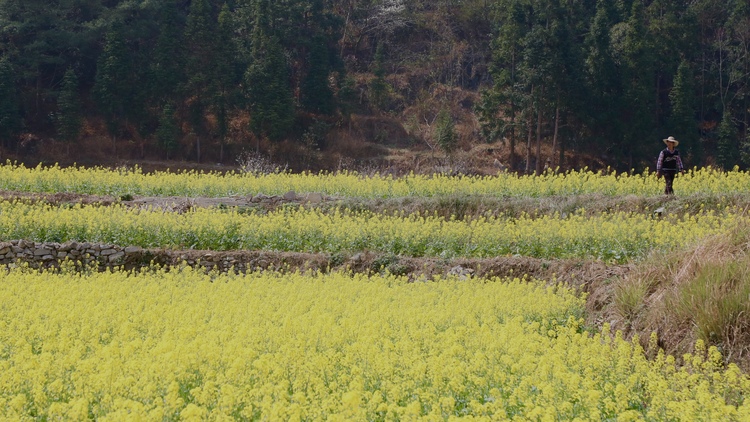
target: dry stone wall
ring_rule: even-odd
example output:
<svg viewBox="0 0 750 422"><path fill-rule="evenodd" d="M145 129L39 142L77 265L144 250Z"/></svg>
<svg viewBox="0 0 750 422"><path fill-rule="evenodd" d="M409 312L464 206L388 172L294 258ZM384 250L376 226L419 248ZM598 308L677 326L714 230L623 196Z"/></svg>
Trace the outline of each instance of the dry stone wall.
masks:
<svg viewBox="0 0 750 422"><path fill-rule="evenodd" d="M81 262L86 264L96 262L101 264L115 266L123 264L126 260L127 256L140 253L144 249L137 247L120 247L115 245L85 242L69 242L63 243L43 242L36 242L25 240L14 240L7 242L0 242L0 264L16 264L20 262L25 262L34 267L57 265L62 261L68 260Z"/></svg>
<svg viewBox="0 0 750 422"><path fill-rule="evenodd" d="M0 265L11 266L27 265L33 268L51 268L58 267L67 261L81 267L96 267L101 271L107 269L122 268L128 270L137 269L151 266L155 264L159 266L180 266L185 265L212 270L245 272L249 270L282 269L310 269L323 270L331 265L330 259L327 255L316 254L258 251L224 251L149 249L133 246L122 246L102 243L82 242L37 242L26 240L13 240L0 243Z"/></svg>

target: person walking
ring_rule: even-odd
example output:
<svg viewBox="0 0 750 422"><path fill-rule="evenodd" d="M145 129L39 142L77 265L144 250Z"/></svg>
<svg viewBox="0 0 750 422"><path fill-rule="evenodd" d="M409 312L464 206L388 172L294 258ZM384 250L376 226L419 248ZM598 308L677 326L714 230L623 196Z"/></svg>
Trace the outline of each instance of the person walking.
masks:
<svg viewBox="0 0 750 422"><path fill-rule="evenodd" d="M657 177L661 177L664 176L665 182L665 194L670 195L674 194L673 187L673 182L677 172L684 173L684 167L679 152L676 148L678 146L679 142L671 136L663 140L667 147L660 152L656 165Z"/></svg>

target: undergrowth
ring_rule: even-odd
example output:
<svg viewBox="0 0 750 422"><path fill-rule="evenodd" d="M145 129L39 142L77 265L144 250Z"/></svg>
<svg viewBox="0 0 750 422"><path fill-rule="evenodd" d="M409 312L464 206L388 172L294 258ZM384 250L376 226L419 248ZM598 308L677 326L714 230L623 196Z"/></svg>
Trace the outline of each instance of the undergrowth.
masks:
<svg viewBox="0 0 750 422"><path fill-rule="evenodd" d="M630 336L638 335L640 339L648 339L651 333L656 333L661 347L667 352L677 356L691 351L698 340L717 347L722 353L726 362L734 362L745 370L750 370L750 224L741 219L729 234L711 237L699 243L673 251L655 251L615 285L612 294L610 317Z"/></svg>

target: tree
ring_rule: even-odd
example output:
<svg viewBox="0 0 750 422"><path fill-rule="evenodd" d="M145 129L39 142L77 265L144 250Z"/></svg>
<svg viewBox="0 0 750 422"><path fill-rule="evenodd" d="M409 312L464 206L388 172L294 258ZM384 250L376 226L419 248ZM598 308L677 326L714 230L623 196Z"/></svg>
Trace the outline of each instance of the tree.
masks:
<svg viewBox="0 0 750 422"><path fill-rule="evenodd" d="M332 114L335 108L333 92L330 86L329 77L331 70L328 50L323 37L319 36L311 40L308 61L308 69L302 87L302 105L305 110L315 113L325 114L327 115Z"/></svg>
<svg viewBox="0 0 750 422"><path fill-rule="evenodd" d="M343 77L343 79L337 93L337 102L341 113L348 125L349 132L351 132L352 120L351 115L354 111L357 99L354 79L350 76Z"/></svg>
<svg viewBox="0 0 750 422"><path fill-rule="evenodd" d="M217 90L214 69L216 57L215 53L217 37L215 20L213 18L211 5L208 0L191 0L185 35L190 52L187 58L189 73L187 77L187 92L190 121L196 136L196 147L197 161L201 162L201 135L203 131L203 122L206 109L216 96Z"/></svg>
<svg viewBox="0 0 750 422"><path fill-rule="evenodd" d="M235 64L234 59L237 53L232 35L233 28L230 9L225 2L220 12L218 19L217 44L216 48L215 73L214 79L216 84L216 89L212 104L217 120L217 128L220 145L219 161L224 162L224 148L229 127L229 110L233 107L236 88Z"/></svg>
<svg viewBox="0 0 750 422"><path fill-rule="evenodd" d="M150 95L154 106L161 108L165 102L176 101L178 96L180 85L184 83L185 75L185 57L184 42L178 6L175 0L164 0L157 14L159 32L149 66Z"/></svg>
<svg viewBox="0 0 750 422"><path fill-rule="evenodd" d="M370 82L369 91L369 99L374 108L378 110L382 110L386 107L388 100L388 85L385 79L384 56L384 48L382 42L377 46L374 59L373 68L374 79Z"/></svg>
<svg viewBox="0 0 750 422"><path fill-rule="evenodd" d="M79 70L79 77L85 78L87 83L93 78L96 60L100 49L100 22L104 21L103 16L104 7L101 0L50 1L42 0L1 0L0 5L0 55L7 54L14 64L19 92L24 103L25 117L33 129L48 122L49 113L53 111L50 106L61 76L67 68L73 66Z"/></svg>
<svg viewBox="0 0 750 422"><path fill-rule="evenodd" d="M646 24L643 4L641 0L633 0L630 17L624 25L624 38L620 46L623 94L623 103L622 114L623 124L622 142L619 153L628 162L628 169L633 169L637 156L643 156L644 149L647 145L643 141L652 139L657 125L655 97L655 59Z"/></svg>
<svg viewBox="0 0 750 422"><path fill-rule="evenodd" d="M22 123L18 102L18 96L16 90L16 80L12 65L6 57L0 57L0 140L2 140L2 145L6 148L11 146L11 138L21 129Z"/></svg>
<svg viewBox="0 0 750 422"><path fill-rule="evenodd" d="M160 147L165 150L167 158L169 158L170 154L176 150L178 146L179 129L175 117L175 111L174 107L171 103L167 103L163 109L159 121L159 125L156 131L157 142Z"/></svg>
<svg viewBox="0 0 750 422"><path fill-rule="evenodd" d="M718 166L726 170L730 170L738 163L737 136L737 130L730 113L727 109L724 114L719 126L717 152L716 159Z"/></svg>
<svg viewBox="0 0 750 422"><path fill-rule="evenodd" d="M584 114L592 139L605 139L615 147L619 147L621 143L622 125L619 119L621 115L622 95L620 71L614 59L611 44L610 30L613 26L611 3L607 0L597 0L596 11L586 40L587 52L585 63L588 96L589 100Z"/></svg>
<svg viewBox="0 0 750 422"><path fill-rule="evenodd" d="M492 87L482 93L482 100L477 108L483 135L487 141L491 142L508 137L509 141L509 168L515 169L515 153L516 137L523 125L524 119L520 115L529 99L525 84L521 80L519 72L523 58L522 41L526 35L525 15L519 1L512 0L507 4L499 4L498 8L501 12L497 25L498 29L497 35L492 42L492 60L490 66L490 73L493 79Z"/></svg>
<svg viewBox="0 0 750 422"><path fill-rule="evenodd" d="M450 114L448 109L444 107L439 112L436 118L434 133L434 142L447 153L450 154L456 149L458 140L455 131L455 124Z"/></svg>
<svg viewBox="0 0 750 422"><path fill-rule="evenodd" d="M669 120L669 133L681 142L681 150L685 152L686 158L697 164L703 160L703 154L698 143L698 132L696 119L695 98L692 72L687 61L683 59L678 68L669 96L671 107L671 112Z"/></svg>
<svg viewBox="0 0 750 422"><path fill-rule="evenodd" d="M583 109L586 100L584 92L583 71L580 65L584 60L583 37L578 35L580 26L587 20L585 11L578 6L569 3L564 6L557 0L552 0L552 7L548 8L549 16L545 24L548 28L546 38L548 44L547 51L549 55L548 72L546 76L549 94L550 109L554 108L554 121L552 131L552 155L549 162L553 169L564 164L565 148L569 137L564 128L576 119L576 115Z"/></svg>
<svg viewBox="0 0 750 422"><path fill-rule="evenodd" d="M273 141L281 140L289 131L294 120L295 112L294 101L288 79L289 72L288 65L284 52L278 40L273 36L266 36L261 33L256 36L253 60L246 73L245 78L251 115L251 129L257 137L266 137Z"/></svg>
<svg viewBox="0 0 750 422"><path fill-rule="evenodd" d="M78 139L82 125L82 118L78 87L78 80L74 70L69 68L65 73L57 102L58 110L56 121L58 134L61 139L66 142L66 146L68 155L70 150L70 144Z"/></svg>
<svg viewBox="0 0 750 422"><path fill-rule="evenodd" d="M116 152L116 139L119 128L129 116L129 108L133 106L134 91L132 57L127 49L121 24L115 23L106 34L104 49L98 60L96 77L93 92L94 99L106 120L109 133L112 138L113 148Z"/></svg>

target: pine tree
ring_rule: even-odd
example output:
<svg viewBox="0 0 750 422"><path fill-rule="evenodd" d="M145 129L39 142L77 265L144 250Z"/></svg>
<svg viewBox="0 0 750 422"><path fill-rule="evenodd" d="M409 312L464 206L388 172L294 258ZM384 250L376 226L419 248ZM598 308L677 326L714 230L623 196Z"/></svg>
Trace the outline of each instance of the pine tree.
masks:
<svg viewBox="0 0 750 422"><path fill-rule="evenodd" d="M69 68L66 72L63 79L62 84L57 103L58 108L58 112L56 121L58 134L61 139L66 142L66 147L69 155L70 144L78 139L82 125L82 117L78 88L78 80L74 70Z"/></svg>
<svg viewBox="0 0 750 422"><path fill-rule="evenodd" d="M104 50L98 60L96 77L93 92L94 99L106 120L108 129L113 141L113 145L116 145L116 135L122 120L128 119L128 107L132 105L134 84L131 79L133 72L131 58L126 46L121 24L115 23L106 34Z"/></svg>
<svg viewBox="0 0 750 422"><path fill-rule="evenodd" d="M564 165L566 139L570 136L563 128L567 125L565 122L573 121L583 108L586 100L583 92L585 87L583 82L584 74L581 64L584 60L584 52L583 45L577 34L579 25L585 21L586 14L579 10L571 4L561 5L559 0L550 1L555 6L549 8L550 14L548 21L545 25L549 27L547 38L548 45L547 50L550 55L548 68L550 117L554 119L552 125L552 156L549 160L549 164L554 168ZM554 118L551 110L554 106Z"/></svg>
<svg viewBox="0 0 750 422"><path fill-rule="evenodd" d="M703 161L703 155L698 143L698 133L697 122L695 118L695 95L693 85L693 76L691 70L687 61L683 59L674 78L673 87L669 94L671 109L671 113L669 121L669 133L673 135L676 139L680 140L680 149L691 162L697 164Z"/></svg>
<svg viewBox="0 0 750 422"><path fill-rule="evenodd" d="M179 19L179 11L175 0L165 0L157 14L158 18L159 32L153 54L149 63L149 78L152 103L160 107L164 102L177 100L179 89L185 78L185 56L183 35Z"/></svg>
<svg viewBox="0 0 750 422"><path fill-rule="evenodd" d="M333 92L330 87L329 76L331 72L331 68L328 49L322 37L317 37L311 40L308 61L308 69L302 87L302 105L304 109L311 112L329 115L333 113L335 106Z"/></svg>
<svg viewBox="0 0 750 422"><path fill-rule="evenodd" d="M218 22L216 59L214 71L216 88L212 106L217 120L217 129L220 145L219 161L224 162L224 148L229 128L229 113L234 104L236 82L234 60L237 52L232 35L233 29L230 9L225 2L219 14Z"/></svg>
<svg viewBox="0 0 750 422"><path fill-rule="evenodd" d="M245 79L251 115L251 129L256 136L265 137L274 141L280 140L290 131L295 115L294 101L288 79L289 72L287 60L282 47L277 39L273 36L267 37L262 32L257 34L254 43L254 50L253 61L246 72Z"/></svg>
<svg viewBox="0 0 750 422"><path fill-rule="evenodd" d="M216 57L215 53L217 36L215 29L217 24L213 18L211 3L207 0L191 0L185 35L189 48L187 60L189 72L187 76L187 91L190 122L195 132L197 161L201 162L201 137L203 130L203 122L206 109L215 98L217 89L214 70Z"/></svg>
<svg viewBox="0 0 750 422"><path fill-rule="evenodd" d="M187 58L189 72L188 76L190 90L202 93L211 85L209 79L212 75L211 69L214 63L217 35L215 29L217 24L213 18L211 3L207 0L192 0L190 6L185 32L185 37L190 51Z"/></svg>
<svg viewBox="0 0 750 422"><path fill-rule="evenodd" d="M349 129L351 132L351 115L355 108L357 99L354 79L350 76L345 76L337 93L337 101L341 114L349 125Z"/></svg>
<svg viewBox="0 0 750 422"><path fill-rule="evenodd" d="M737 130L729 111L725 110L723 117L718 130L718 140L716 161L718 166L728 171L738 164L737 135Z"/></svg>
<svg viewBox="0 0 750 422"><path fill-rule="evenodd" d="M636 157L642 155L649 145L643 142L654 138L653 134L657 123L655 119L656 110L653 99L656 95L654 90L655 70L655 59L647 30L643 4L641 0L633 0L630 16L626 23L624 41L622 45L622 60L623 108L622 113L624 126L623 135L623 142L619 152L627 161L629 168L633 168Z"/></svg>
<svg viewBox="0 0 750 422"><path fill-rule="evenodd" d="M0 57L0 139L4 147L10 147L12 137L21 129L22 123L21 116L19 111L18 98L16 90L16 83L13 68L9 60L5 57Z"/></svg>
<svg viewBox="0 0 750 422"><path fill-rule="evenodd" d="M498 33L491 43L492 59L490 67L490 72L493 78L493 84L491 88L483 92L481 101L477 108L483 136L489 143L501 139L508 138L510 151L508 164L511 169L515 169L516 159L515 149L517 134L521 133L523 126L522 112L528 100L527 87L521 79L520 69L523 61L523 40L527 33L526 19L521 2L516 0L511 0L506 3L498 5L501 14L498 24Z"/></svg>
<svg viewBox="0 0 750 422"><path fill-rule="evenodd" d="M587 52L585 64L588 88L587 110L584 114L593 139L606 139L617 147L622 136L622 126L619 119L621 115L622 93L620 82L620 72L612 54L610 32L613 22L610 0L598 0L595 14L586 40Z"/></svg>
<svg viewBox="0 0 750 422"><path fill-rule="evenodd" d="M455 123L447 108L442 108L436 117L435 125L434 138L435 143L441 147L446 153L451 154L456 149L458 140L455 131Z"/></svg>
<svg viewBox="0 0 750 422"><path fill-rule="evenodd" d="M382 42L377 46L374 60L373 69L374 79L370 82L369 93L370 103L378 110L382 110L386 107L388 100L388 85L385 79L384 56L384 48Z"/></svg>
<svg viewBox="0 0 750 422"><path fill-rule="evenodd" d="M169 102L163 109L159 121L159 125L156 131L157 142L160 147L165 150L167 158L169 158L170 154L176 150L178 146L179 128L176 121L174 106Z"/></svg>

